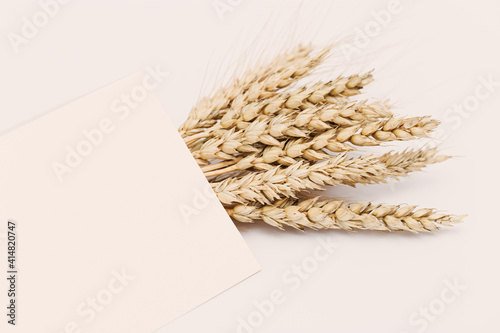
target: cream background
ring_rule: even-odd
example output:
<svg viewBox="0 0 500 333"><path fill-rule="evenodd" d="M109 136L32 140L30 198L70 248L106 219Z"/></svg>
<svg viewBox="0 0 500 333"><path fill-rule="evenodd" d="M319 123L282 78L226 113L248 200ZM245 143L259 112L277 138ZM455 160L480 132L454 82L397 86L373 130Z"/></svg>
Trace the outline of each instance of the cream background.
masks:
<svg viewBox="0 0 500 333"><path fill-rule="evenodd" d="M458 157L411 176L400 184L336 189L330 194L350 198L389 203L410 203L469 215L465 224L439 234L414 236L401 234L284 232L264 227L242 226L243 236L261 264L263 271L157 332L235 332L238 317L245 317L254 310L253 302L268 298L272 290L289 288L282 280L283 273L312 254L319 240L331 234L340 246L296 292L287 294L287 299L255 332L263 333L342 332L418 332L407 323L410 315L440 295L444 280L458 278L468 289L432 323L425 332L500 332L498 300L500 296L498 261L500 224L496 209L499 185L497 152L500 94L498 90L454 129L455 122L445 123L449 137L442 145L444 152ZM322 43L343 36L350 36L372 19L371 12L387 8L388 0L325 1L265 0L244 0L221 21L214 10L212 1L81 1L73 0L18 54L14 53L6 37L0 41L1 127L6 129L70 101L135 70L157 63L172 74L155 92L175 125L180 124L199 95L210 91L210 81L219 81L227 65L239 59L244 46L253 45L255 35L268 23L251 55L276 51L298 19L297 37ZM445 111L474 92L479 77L491 75L500 81L500 48L499 3L495 0L401 0L405 9L350 63L339 54L330 75L375 69L376 80L367 91L370 95L390 98L399 104L398 113L412 115L430 114L443 120ZM0 8L3 35L20 29L22 16L32 15L39 7L36 1L1 1Z"/></svg>

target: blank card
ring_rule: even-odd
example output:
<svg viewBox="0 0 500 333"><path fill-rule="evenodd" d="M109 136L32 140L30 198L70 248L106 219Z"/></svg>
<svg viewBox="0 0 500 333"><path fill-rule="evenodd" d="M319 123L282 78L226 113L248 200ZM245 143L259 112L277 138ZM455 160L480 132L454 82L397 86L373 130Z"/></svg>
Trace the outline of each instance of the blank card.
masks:
<svg viewBox="0 0 500 333"><path fill-rule="evenodd" d="M1 298L3 310L1 332L50 333L105 332L136 333L151 332L227 289L258 271L258 265L239 233L212 191L207 181L152 91L155 85L151 74L137 73L112 84L57 110L47 114L0 137L0 248L2 261Z"/></svg>

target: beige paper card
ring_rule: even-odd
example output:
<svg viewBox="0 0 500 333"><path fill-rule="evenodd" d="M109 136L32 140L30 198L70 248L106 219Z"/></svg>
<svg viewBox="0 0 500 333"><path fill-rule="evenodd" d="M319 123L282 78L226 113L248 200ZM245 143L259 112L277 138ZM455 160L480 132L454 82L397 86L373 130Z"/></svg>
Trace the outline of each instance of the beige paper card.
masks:
<svg viewBox="0 0 500 333"><path fill-rule="evenodd" d="M147 333L155 330L260 270L258 264L218 200L152 91L154 80L149 74L137 73L39 118L0 137L0 256L2 263L0 290L2 309L1 332L46 333Z"/></svg>

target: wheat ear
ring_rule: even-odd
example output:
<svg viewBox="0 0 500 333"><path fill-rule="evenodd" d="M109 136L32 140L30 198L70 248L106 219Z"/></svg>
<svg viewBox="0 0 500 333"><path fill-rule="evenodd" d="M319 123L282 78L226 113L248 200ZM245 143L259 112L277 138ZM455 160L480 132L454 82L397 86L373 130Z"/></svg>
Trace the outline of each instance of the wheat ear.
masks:
<svg viewBox="0 0 500 333"><path fill-rule="evenodd" d="M319 197L303 200L284 199L272 205L239 205L226 209L229 215L237 221L251 223L259 220L283 230L285 225L302 231L306 228L315 229L342 229L351 231L360 230L395 231L408 231L416 233L439 230L441 225L449 226L461 222L464 216L442 214L433 209L420 209L416 210L416 206L373 204L369 202L365 203L352 203L336 200L330 200L320 201Z"/></svg>
<svg viewBox="0 0 500 333"><path fill-rule="evenodd" d="M340 154L327 160L313 164L306 163L299 161L288 167L282 167L263 164L258 166L262 169L268 169L264 172L253 172L240 177L230 177L222 181L210 183L220 201L224 204L247 203L257 202L263 204L269 204L276 200L290 197L295 199L302 190L322 190L324 185L343 185L354 186L358 184L386 183L390 178L396 179L406 176L411 172L417 171L431 164L441 162L450 157L443 155L437 155L437 148L431 148L414 151L408 150L398 153L388 153L381 156L370 155L358 158L350 158L345 154Z"/></svg>
<svg viewBox="0 0 500 333"><path fill-rule="evenodd" d="M221 127L226 128L232 127L238 120L250 121L256 118L261 114L268 115L278 114L284 110L300 109L304 110L318 104L336 104L344 99L338 99L339 96L351 96L359 94L361 89L373 80L371 73L367 73L360 76L356 75L348 77L341 77L336 80L326 83L318 83L310 87L304 86L290 92L276 95L270 98L240 106L231 108L225 114L221 119Z"/></svg>
<svg viewBox="0 0 500 333"><path fill-rule="evenodd" d="M220 139L230 131L234 132L240 129L242 137L250 135L254 138L265 134L269 134L275 138L294 137L306 137L313 133L318 134L334 128L346 127L364 124L364 123L390 119L394 117L390 110L390 106L387 101L377 101L369 103L365 100L356 102L348 101L339 102L337 105L330 104L315 106L305 110L290 110L286 111L282 110L277 115L268 115L262 114L255 119L247 121L240 118L234 121L233 126L229 129L223 129L219 123L204 131L184 138L184 141L192 151L194 146L199 146L198 150L202 148L199 144L203 144L212 139ZM248 142L247 138L243 138L247 144ZM254 143L260 140L254 140L250 143ZM382 127L386 123L379 123Z"/></svg>
<svg viewBox="0 0 500 333"><path fill-rule="evenodd" d="M364 125L335 128L311 137L299 138L286 136L280 140L269 134L269 130L264 122L259 122L243 131L228 130L221 138L213 138L204 143L196 150L192 152L193 156L204 164L209 164L208 159L233 160L235 164L218 169L211 167L209 171L202 167L202 169L207 177L215 176L224 173L248 169L263 163L276 163L288 166L294 164L299 158L311 161L317 161L330 158L324 149L334 152L342 152L354 150L353 146L368 146L379 145L388 141L413 139L417 136L424 137L437 126L438 122L428 117L415 117L413 118L392 118L385 122L369 122ZM362 134L368 127L372 133L371 137ZM299 129L297 133L303 133Z"/></svg>
<svg viewBox="0 0 500 333"><path fill-rule="evenodd" d="M198 133L212 126L232 108L237 109L251 102L264 98L268 98L274 96L278 90L286 87L307 75L320 64L325 59L331 48L331 46L325 48L314 54L313 49L310 45L305 46L299 45L299 46L282 55L278 56L268 64L247 72L238 79L234 80L232 84L216 91L212 96L201 99L193 108L184 124L179 128L179 132L183 137Z"/></svg>

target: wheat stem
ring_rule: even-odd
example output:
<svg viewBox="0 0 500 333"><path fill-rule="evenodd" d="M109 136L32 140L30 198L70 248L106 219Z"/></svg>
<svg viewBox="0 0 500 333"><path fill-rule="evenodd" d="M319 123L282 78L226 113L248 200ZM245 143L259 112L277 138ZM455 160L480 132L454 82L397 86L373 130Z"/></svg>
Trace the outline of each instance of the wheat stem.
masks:
<svg viewBox="0 0 500 333"><path fill-rule="evenodd" d="M222 161L217 163L212 164L202 167L201 168L201 169L205 174L206 177L210 177L206 175L207 172L215 170L222 169L229 166L233 165L240 161L242 159L241 157L233 160L226 161Z"/></svg>

